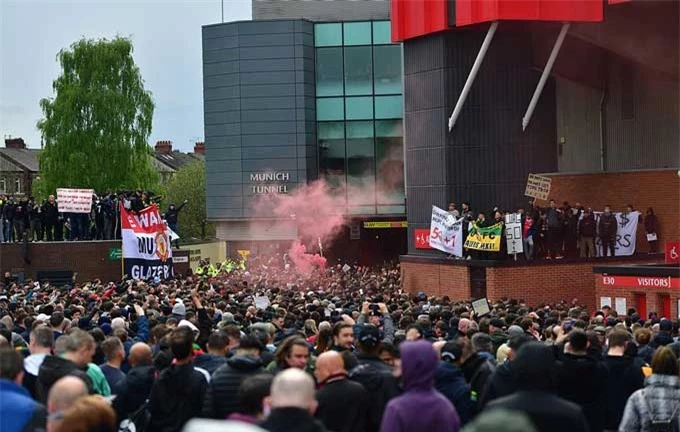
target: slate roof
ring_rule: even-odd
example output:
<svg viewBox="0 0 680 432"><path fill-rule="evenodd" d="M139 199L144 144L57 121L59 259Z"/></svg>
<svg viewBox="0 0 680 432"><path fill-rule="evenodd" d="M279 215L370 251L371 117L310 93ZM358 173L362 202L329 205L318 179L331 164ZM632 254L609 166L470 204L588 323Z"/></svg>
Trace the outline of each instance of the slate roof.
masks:
<svg viewBox="0 0 680 432"><path fill-rule="evenodd" d="M31 172L38 172L39 170L38 156L40 149L35 149L0 148L0 154L7 159L14 163L23 167Z"/></svg>

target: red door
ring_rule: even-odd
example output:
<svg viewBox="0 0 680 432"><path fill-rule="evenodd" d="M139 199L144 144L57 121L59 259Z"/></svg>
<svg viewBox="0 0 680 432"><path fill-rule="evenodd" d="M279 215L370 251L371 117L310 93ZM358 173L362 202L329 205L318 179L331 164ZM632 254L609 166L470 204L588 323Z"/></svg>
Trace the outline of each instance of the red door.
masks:
<svg viewBox="0 0 680 432"><path fill-rule="evenodd" d="M660 296L659 294L659 301L660 317L664 317L670 319L671 319L671 302L670 295L661 294Z"/></svg>
<svg viewBox="0 0 680 432"><path fill-rule="evenodd" d="M635 302L635 306L640 317L640 318L645 320L647 319L647 315L646 294L642 293L636 293L634 294Z"/></svg>

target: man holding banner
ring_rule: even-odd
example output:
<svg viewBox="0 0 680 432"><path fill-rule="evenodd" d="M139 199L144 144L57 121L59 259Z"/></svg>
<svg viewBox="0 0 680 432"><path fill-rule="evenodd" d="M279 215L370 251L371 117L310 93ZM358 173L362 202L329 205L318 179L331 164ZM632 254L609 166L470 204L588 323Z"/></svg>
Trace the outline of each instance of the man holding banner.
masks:
<svg viewBox="0 0 680 432"><path fill-rule="evenodd" d="M431 226L429 238L429 245L433 248L448 253L457 257L462 257L463 233L463 218L456 219L451 213L432 205L432 211Z"/></svg>

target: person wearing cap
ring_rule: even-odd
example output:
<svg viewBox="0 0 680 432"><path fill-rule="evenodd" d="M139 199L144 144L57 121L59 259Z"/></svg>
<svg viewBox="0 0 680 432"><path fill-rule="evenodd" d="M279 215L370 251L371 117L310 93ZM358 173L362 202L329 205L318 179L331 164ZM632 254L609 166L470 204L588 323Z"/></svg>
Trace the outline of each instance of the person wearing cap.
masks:
<svg viewBox="0 0 680 432"><path fill-rule="evenodd" d="M319 404L315 416L319 420L325 425L328 430L336 432L350 432L366 430L366 425L368 418L369 394L361 384L348 379L348 374L341 354L334 351L327 351L317 358L314 372L317 382L317 389L316 398Z"/></svg>
<svg viewBox="0 0 680 432"><path fill-rule="evenodd" d="M383 336L383 343L394 343L394 338L395 328L394 323L385 303L379 303L372 306L370 302L363 302L361 311L356 323L358 327L368 322L373 325L382 330Z"/></svg>
<svg viewBox="0 0 680 432"><path fill-rule="evenodd" d="M472 419L474 412L474 402L471 396L471 391L460 368L463 352L463 346L458 342L452 341L444 344L441 349L440 359L435 376L435 388L447 398L452 403L456 410L460 419L461 425L465 425Z"/></svg>
<svg viewBox="0 0 680 432"><path fill-rule="evenodd" d="M490 402L486 407L484 413L500 409L522 412L528 415L538 432L588 432L589 428L581 407L574 403L561 398L555 394L556 385L555 374L555 358L552 347L544 345L534 341L530 341L522 346L513 360L513 373L518 390L512 394Z"/></svg>
<svg viewBox="0 0 680 432"><path fill-rule="evenodd" d="M508 338L507 334L503 330L505 323L502 319L498 318L494 318L490 320L489 327L489 335L491 339L492 345L492 354L496 356L499 347L507 342Z"/></svg>
<svg viewBox="0 0 680 432"><path fill-rule="evenodd" d="M382 346L381 338L379 329L370 324L364 324L359 331L357 349L358 366L350 370L350 378L362 384L369 394L369 408L367 432L377 432L380 428L385 407L389 401L400 394L398 382L394 375L394 369L382 361L379 356Z"/></svg>
<svg viewBox="0 0 680 432"><path fill-rule="evenodd" d="M455 408L448 399L434 389L435 377L438 359L435 350L430 342L423 340L411 342L406 342L401 345L402 359L402 373L404 384L404 393L393 399L388 403L383 416L380 432L405 432L416 431L439 432L458 432L460 428L460 420Z"/></svg>
<svg viewBox="0 0 680 432"><path fill-rule="evenodd" d="M512 363L518 351L524 344L534 341L532 337L522 332L513 334L507 342L508 349L506 361L498 365L489 379L478 405L481 411L490 402L494 400L511 394L515 392L517 388L517 384L512 369Z"/></svg>
<svg viewBox="0 0 680 432"><path fill-rule="evenodd" d="M652 348L656 349L659 347L668 345L673 343L674 340L671 334L673 327L672 321L666 318L662 318L658 323L659 327L659 331L654 338L651 343Z"/></svg>
<svg viewBox="0 0 680 432"><path fill-rule="evenodd" d="M605 421L605 430L617 430L623 415L627 400L634 392L644 386L644 375L642 371L644 363L641 359L625 355L626 346L632 337L626 330L615 329L608 335L608 350L603 362L608 370L608 374L606 390Z"/></svg>

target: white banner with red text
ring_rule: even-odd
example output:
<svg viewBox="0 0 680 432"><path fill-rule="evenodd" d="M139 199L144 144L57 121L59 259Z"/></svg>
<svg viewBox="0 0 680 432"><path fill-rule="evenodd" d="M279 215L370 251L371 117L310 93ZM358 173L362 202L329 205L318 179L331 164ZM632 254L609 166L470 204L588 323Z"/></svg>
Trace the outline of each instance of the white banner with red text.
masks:
<svg viewBox="0 0 680 432"><path fill-rule="evenodd" d="M432 213L429 240L429 246L435 249L460 257L462 256L463 236L462 228L463 218L456 220L452 214L435 206L432 206Z"/></svg>
<svg viewBox="0 0 680 432"><path fill-rule="evenodd" d="M169 230L159 213L158 208L155 204L139 212L128 211L120 205L121 217L123 261L124 273L133 279L150 280L156 279L165 280L173 277L173 265L171 243Z"/></svg>

